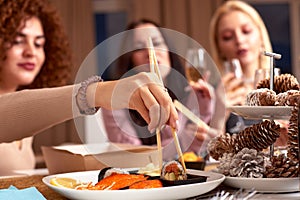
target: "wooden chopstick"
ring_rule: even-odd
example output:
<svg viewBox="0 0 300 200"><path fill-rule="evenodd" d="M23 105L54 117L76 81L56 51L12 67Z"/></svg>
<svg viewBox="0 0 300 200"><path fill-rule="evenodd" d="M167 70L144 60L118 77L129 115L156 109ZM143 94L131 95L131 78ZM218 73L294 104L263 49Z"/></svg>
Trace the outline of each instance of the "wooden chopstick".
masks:
<svg viewBox="0 0 300 200"><path fill-rule="evenodd" d="M163 88L162 76L161 78L160 72L158 66L158 64L154 49L151 37L149 37L148 44L148 50L150 66L150 72L152 72L158 75L159 81L160 79L160 85L161 83ZM160 130L158 127L156 130L156 136L158 152L159 162L159 168L161 171L163 163L162 147L161 142L161 137Z"/></svg>
<svg viewBox="0 0 300 200"><path fill-rule="evenodd" d="M149 45L149 49L148 49L150 64L150 71L155 73L155 75L156 73L158 77L160 81L163 87L163 82L161 74L159 68L158 63L155 52L153 44L151 37L150 36L148 41Z"/></svg>
<svg viewBox="0 0 300 200"><path fill-rule="evenodd" d="M177 133L174 127L173 129L171 126L172 133L174 140L176 149L178 154L179 160L181 163L183 167L184 171L185 173L186 171L186 167L182 151L180 145Z"/></svg>
<svg viewBox="0 0 300 200"><path fill-rule="evenodd" d="M202 127L206 125L205 122L204 122L197 116L181 103L177 100L174 100L174 106L181 112L189 119L200 127Z"/></svg>
<svg viewBox="0 0 300 200"><path fill-rule="evenodd" d="M203 127L201 128L207 127L206 134L211 138L212 138L216 137L219 133L220 132L216 129L210 127L203 121L197 116L186 107L177 100L174 100L174 106L189 119L193 122L199 127Z"/></svg>
<svg viewBox="0 0 300 200"><path fill-rule="evenodd" d="M158 129L157 127L156 132L157 145L158 151L159 167L160 171L162 168L163 162L162 149L161 140L161 136L159 128Z"/></svg>
<svg viewBox="0 0 300 200"><path fill-rule="evenodd" d="M153 53L154 51L152 40L151 37L149 37L148 42L148 51L150 66L150 72L156 73L155 72L154 68L155 62Z"/></svg>
<svg viewBox="0 0 300 200"><path fill-rule="evenodd" d="M163 88L164 86L163 81L161 75L158 64L155 52L152 41L152 40L150 36L148 41L149 43L149 51L150 67L150 71L156 73L162 85ZM174 139L177 152L181 163L183 167L185 172L186 172L186 168L185 163L183 157L182 151L180 146L177 134L175 129L171 127L172 131L172 134ZM161 144L160 129L156 130L157 139L157 143L158 147L159 155L161 155L160 161L161 161L160 169L162 169L162 159Z"/></svg>

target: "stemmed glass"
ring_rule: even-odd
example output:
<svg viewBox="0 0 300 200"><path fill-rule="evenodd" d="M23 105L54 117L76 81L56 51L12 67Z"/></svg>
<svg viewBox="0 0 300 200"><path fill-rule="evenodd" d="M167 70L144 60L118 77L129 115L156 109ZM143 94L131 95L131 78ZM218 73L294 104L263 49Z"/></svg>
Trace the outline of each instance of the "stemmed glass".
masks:
<svg viewBox="0 0 300 200"><path fill-rule="evenodd" d="M234 73L236 78L242 78L243 76L243 74L240 63L238 59L235 58L228 61L225 61L224 64L226 74L227 73L233 72Z"/></svg>
<svg viewBox="0 0 300 200"><path fill-rule="evenodd" d="M186 57L185 68L187 80L191 82L191 81L196 82L200 79L202 79L206 80L208 75L206 64L205 51L203 48L191 48L187 50Z"/></svg>

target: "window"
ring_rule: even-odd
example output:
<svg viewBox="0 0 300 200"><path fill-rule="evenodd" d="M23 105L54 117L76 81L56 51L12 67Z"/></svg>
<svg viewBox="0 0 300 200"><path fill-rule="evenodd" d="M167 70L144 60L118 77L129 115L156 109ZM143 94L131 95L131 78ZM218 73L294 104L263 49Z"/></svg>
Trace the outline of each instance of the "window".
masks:
<svg viewBox="0 0 300 200"><path fill-rule="evenodd" d="M299 61L297 58L299 54L299 28L299 18L300 2L296 0L267 0L263 1L253 0L245 0L250 4L259 12L267 27L274 52L282 55L281 59L275 61L275 65L281 69L281 73L291 73L295 75L299 78L299 69L295 66L299 66Z"/></svg>
<svg viewBox="0 0 300 200"><path fill-rule="evenodd" d="M96 46L108 38L112 36L125 30L127 24L130 5L129 1L121 0L94 0L93 3L95 21L96 41ZM104 52L98 52L99 54L98 59L103 59L108 58L109 54L109 50ZM106 74L102 74L105 71L105 67L99 65L98 74L101 74L105 80L105 75Z"/></svg>

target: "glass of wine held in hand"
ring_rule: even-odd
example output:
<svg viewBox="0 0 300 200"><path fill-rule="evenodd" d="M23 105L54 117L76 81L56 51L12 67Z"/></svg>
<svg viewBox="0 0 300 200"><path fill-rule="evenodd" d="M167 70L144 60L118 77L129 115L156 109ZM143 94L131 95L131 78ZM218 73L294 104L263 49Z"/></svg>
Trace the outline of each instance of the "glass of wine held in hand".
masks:
<svg viewBox="0 0 300 200"><path fill-rule="evenodd" d="M205 50L202 48L191 48L187 50L186 57L185 68L186 72L186 76L189 82L190 81L196 82L200 79L207 80L208 78L208 71L206 65L206 61Z"/></svg>

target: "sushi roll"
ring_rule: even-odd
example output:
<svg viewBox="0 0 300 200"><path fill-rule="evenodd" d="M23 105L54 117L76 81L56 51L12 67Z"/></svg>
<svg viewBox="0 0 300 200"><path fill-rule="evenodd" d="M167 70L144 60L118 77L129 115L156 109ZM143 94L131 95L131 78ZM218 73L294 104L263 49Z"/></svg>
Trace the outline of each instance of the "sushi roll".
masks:
<svg viewBox="0 0 300 200"><path fill-rule="evenodd" d="M178 162L174 160L172 161L168 161L170 162L165 163L161 171L161 178L165 180L172 181L181 180L185 180L187 179L187 175L184 170L182 165Z"/></svg>
<svg viewBox="0 0 300 200"><path fill-rule="evenodd" d="M129 172L123 169L119 168L108 167L103 169L102 169L99 174L98 177L98 182L103 179L113 174L129 174Z"/></svg>

